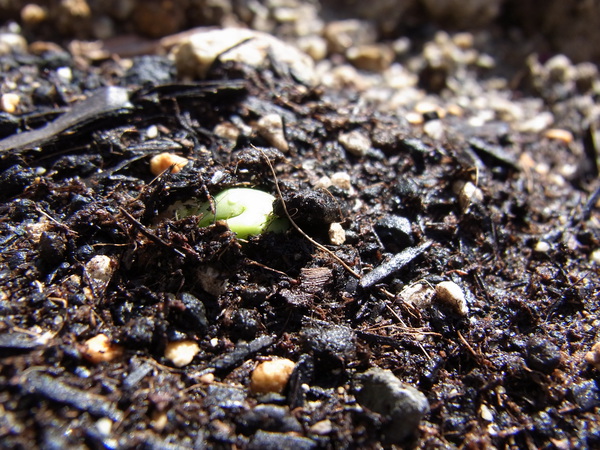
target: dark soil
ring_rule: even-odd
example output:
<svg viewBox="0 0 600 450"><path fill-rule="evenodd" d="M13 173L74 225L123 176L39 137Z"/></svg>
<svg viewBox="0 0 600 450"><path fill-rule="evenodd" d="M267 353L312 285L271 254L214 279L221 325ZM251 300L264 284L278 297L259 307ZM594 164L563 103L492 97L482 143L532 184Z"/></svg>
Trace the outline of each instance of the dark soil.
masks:
<svg viewBox="0 0 600 450"><path fill-rule="evenodd" d="M599 373L583 359L598 338L598 271L592 253L600 247L598 205L598 157L593 124L586 125L576 104L566 102L554 128L570 128L576 139L572 145L537 134L518 132L497 121L486 127L469 126L466 114L441 118L448 133L434 140L398 115L383 112L360 99L360 92L305 87L276 71L258 71L233 64L215 66L206 82L182 83L170 61L158 56L135 59L126 73L116 60L79 66L67 52L1 56L2 77L20 86L24 104L22 115L0 114L1 138L54 121L78 98L86 114L63 116L64 129L48 128L30 140L0 141L0 400L0 447L9 448L373 448L388 445L422 448L599 448ZM295 230L253 237L242 244L223 223L198 229L196 216L179 219L165 212L173 203L194 198L205 201L228 186L252 186L277 195L277 183L293 219L319 246ZM392 371L399 379L425 393L431 409L410 438L395 442L389 431L390 416L372 411L356 401L356 377L374 366ZM298 363L283 394L254 394L248 389L254 364L271 356L286 357ZM248 126L234 142L212 132L222 122L249 125L273 110L283 116L289 153L276 150ZM466 317L434 297L422 304L400 293L419 282L426 287L450 280L462 288L469 308ZM83 343L102 332L125 351L112 361L95 364L82 357ZM168 341L196 340L201 350L189 365L176 369L163 354ZM151 156L166 150L191 160L181 172L153 177L148 168ZM355 129L371 137L372 147L362 156L346 152L337 137ZM317 179L338 172L349 173L352 189L331 186L325 193L315 189ZM89 262L99 254L111 258L110 278L103 282L92 276ZM110 95L105 86L121 86L126 98L114 102L90 101L91 92ZM482 195L465 204L455 188L460 181L476 184ZM327 233L330 222L341 222L347 234L344 245L331 245ZM73 81L61 84L54 76L55 67L72 66ZM578 167L573 176L557 180L549 176L568 164ZM550 174L537 171L530 161L546 163ZM525 88L514 96L537 94Z"/></svg>

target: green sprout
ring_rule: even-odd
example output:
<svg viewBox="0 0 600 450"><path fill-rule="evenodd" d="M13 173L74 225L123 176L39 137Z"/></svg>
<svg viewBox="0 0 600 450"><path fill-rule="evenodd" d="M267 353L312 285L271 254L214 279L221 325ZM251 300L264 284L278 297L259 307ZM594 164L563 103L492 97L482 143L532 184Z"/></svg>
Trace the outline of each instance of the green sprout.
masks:
<svg viewBox="0 0 600 450"><path fill-rule="evenodd" d="M200 215L202 219L197 223L201 227L205 227L213 223L217 220L225 220L229 228L241 239L271 231L276 232L284 232L288 227L288 222L273 214L273 204L275 197L265 192L248 188L230 188L214 196L214 213L210 202L206 202L198 207L190 209L178 210L178 216Z"/></svg>

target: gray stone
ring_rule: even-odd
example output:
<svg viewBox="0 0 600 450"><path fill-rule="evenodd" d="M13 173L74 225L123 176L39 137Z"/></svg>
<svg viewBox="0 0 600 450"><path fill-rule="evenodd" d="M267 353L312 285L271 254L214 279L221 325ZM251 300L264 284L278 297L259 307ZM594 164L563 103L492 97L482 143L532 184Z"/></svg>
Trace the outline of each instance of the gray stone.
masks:
<svg viewBox="0 0 600 450"><path fill-rule="evenodd" d="M355 382L356 398L362 406L386 417L389 421L384 429L385 438L391 442L400 442L415 433L424 415L429 412L429 404L425 395L415 388L400 381L391 371L378 368L373 368L357 376Z"/></svg>

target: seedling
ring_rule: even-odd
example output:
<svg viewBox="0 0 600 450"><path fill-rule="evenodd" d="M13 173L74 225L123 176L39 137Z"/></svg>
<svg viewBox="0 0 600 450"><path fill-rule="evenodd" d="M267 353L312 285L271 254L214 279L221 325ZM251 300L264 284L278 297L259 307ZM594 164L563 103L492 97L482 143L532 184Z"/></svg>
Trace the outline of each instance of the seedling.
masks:
<svg viewBox="0 0 600 450"><path fill-rule="evenodd" d="M199 215L201 218L198 224L201 227L205 227L213 223L217 220L225 220L230 229L241 239L246 239L250 236L258 235L267 232L284 232L289 226L287 220L275 216L273 212L273 204L275 197L263 191L247 188L232 188L219 193L213 198L214 212L210 202L205 203L196 208L185 208L177 212L179 216Z"/></svg>

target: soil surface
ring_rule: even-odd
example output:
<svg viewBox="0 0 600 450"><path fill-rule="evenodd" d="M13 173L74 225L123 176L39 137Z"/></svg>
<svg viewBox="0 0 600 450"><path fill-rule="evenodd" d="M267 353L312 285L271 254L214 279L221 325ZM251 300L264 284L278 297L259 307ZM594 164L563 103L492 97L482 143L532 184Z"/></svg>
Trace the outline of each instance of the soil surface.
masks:
<svg viewBox="0 0 600 450"><path fill-rule="evenodd" d="M468 33L443 32L419 23L403 36L354 45L365 58L329 50L314 69L317 82L308 82L275 55L262 67L217 58L201 81L182 75L164 37L146 54L127 55L122 41L108 53L86 54L82 41L39 42L1 55L0 184L0 447L5 448L486 448L598 448L600 444L600 348L592 349L598 337L600 241L597 124L600 81L593 63L572 64L566 57L550 55L511 60L514 32L501 24L489 31ZM275 195L274 212L294 223L287 231L238 239L223 221L199 228L200 216L175 213L177 202L205 202L229 187L252 187ZM258 363L282 357L297 363L281 392L259 392L252 377ZM151 157L164 152L187 158L182 170L150 172ZM182 363L170 353L175 342L187 342L194 354ZM90 338L107 336L101 350L93 351ZM280 117L279 127L264 125L263 117ZM285 39L285 28L268 30ZM20 36L13 24L5 34Z"/></svg>

